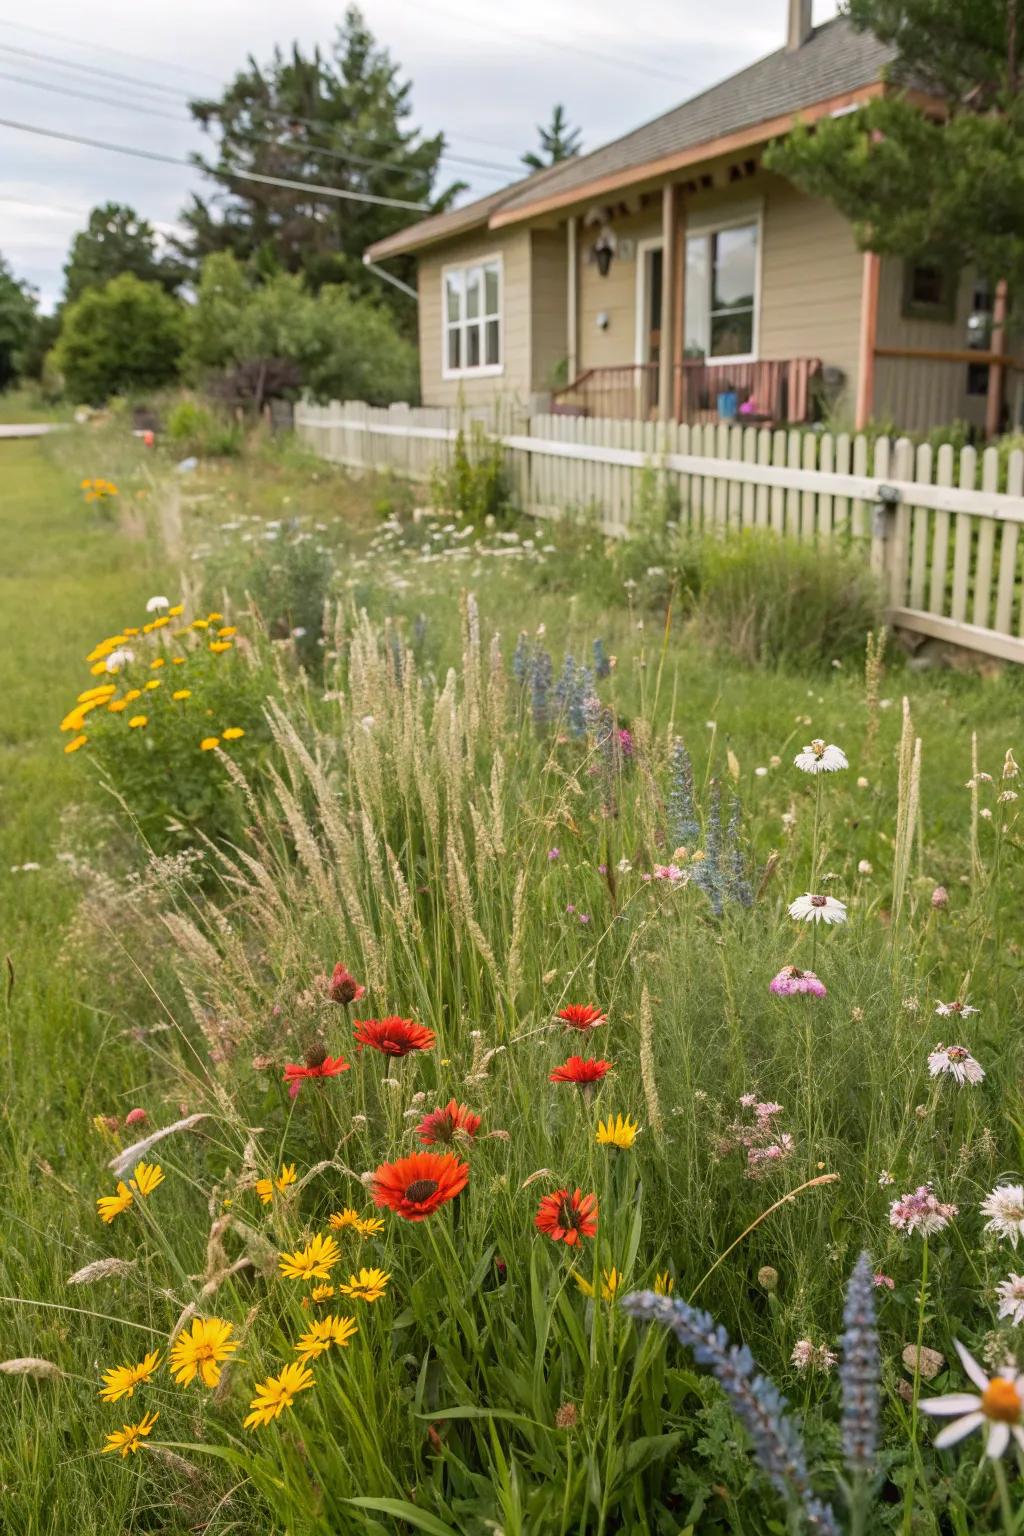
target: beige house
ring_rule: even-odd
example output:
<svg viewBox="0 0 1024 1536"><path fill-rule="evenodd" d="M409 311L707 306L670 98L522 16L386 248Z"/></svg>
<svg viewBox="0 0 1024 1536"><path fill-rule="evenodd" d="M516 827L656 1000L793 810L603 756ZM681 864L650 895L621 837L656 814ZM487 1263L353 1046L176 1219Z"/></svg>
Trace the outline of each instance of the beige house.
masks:
<svg viewBox="0 0 1024 1536"><path fill-rule="evenodd" d="M960 419L982 428L1000 420L1006 378L999 295L994 299L969 274L860 252L849 223L828 203L811 199L762 166L764 147L794 125L846 113L882 93L891 50L841 17L813 28L810 0L778 0L788 7L788 29L781 49L628 135L452 211L426 219L368 248L366 261L417 253L422 400L427 405L482 404L499 399L592 415L690 420L807 421L826 415L847 425L890 420L903 430L918 430Z"/></svg>

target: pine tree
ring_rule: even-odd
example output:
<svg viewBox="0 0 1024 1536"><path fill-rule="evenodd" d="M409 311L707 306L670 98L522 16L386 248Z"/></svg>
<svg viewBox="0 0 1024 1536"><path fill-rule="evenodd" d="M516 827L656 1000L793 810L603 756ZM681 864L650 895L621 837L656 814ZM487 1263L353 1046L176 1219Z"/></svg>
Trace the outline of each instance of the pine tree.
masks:
<svg viewBox="0 0 1024 1536"><path fill-rule="evenodd" d="M458 182L435 192L444 145L443 134L426 137L409 125L411 88L386 50L378 46L357 8L350 7L329 53L278 50L264 67L251 58L218 100L193 101L192 114L217 137L217 158L196 157L196 165L219 184L217 206L195 195L182 217L191 234L186 248L194 261L222 249L256 265L265 275L276 269L303 275L313 289L341 281L390 305L405 325L414 325L413 302L366 271L361 258L366 246L415 221L417 207L434 213L447 207L462 186ZM239 170L369 194L413 205L395 208L239 180L231 172ZM408 280L414 276L414 262L408 258L389 264L389 270Z"/></svg>
<svg viewBox="0 0 1024 1536"><path fill-rule="evenodd" d="M535 171L571 158L580 152L580 129L570 128L563 105L555 104L550 123L547 129L539 125L537 130L540 138L540 152L530 151L521 156L523 164Z"/></svg>
<svg viewBox="0 0 1024 1536"><path fill-rule="evenodd" d="M74 302L88 288L101 287L126 271L145 282L157 282L170 294L184 282L187 272L181 261L159 253L156 233L150 224L126 204L106 203L91 210L86 228L74 235L65 269L64 303Z"/></svg>
<svg viewBox="0 0 1024 1536"><path fill-rule="evenodd" d="M896 47L898 57L888 73L890 92L857 111L802 128L770 148L765 163L813 195L828 198L852 221L861 246L883 254L933 257L958 268L971 264L993 284L1004 277L1020 295L1024 290L1024 99L1020 87L1024 24L1017 0L849 0L847 8L853 25Z"/></svg>

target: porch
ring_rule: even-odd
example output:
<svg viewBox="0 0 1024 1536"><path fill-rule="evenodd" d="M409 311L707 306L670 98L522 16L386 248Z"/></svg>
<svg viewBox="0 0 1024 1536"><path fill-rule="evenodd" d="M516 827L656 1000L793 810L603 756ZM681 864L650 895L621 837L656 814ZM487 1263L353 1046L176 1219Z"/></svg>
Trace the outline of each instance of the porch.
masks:
<svg viewBox="0 0 1024 1536"><path fill-rule="evenodd" d="M801 425L814 419L822 377L822 361L808 358L782 360L712 363L703 358L689 358L673 365L668 378L658 362L591 368L581 373L572 383L551 393L553 414L628 420L666 419L693 425L730 421L756 426ZM661 392L667 382L670 392L667 410L661 410Z"/></svg>

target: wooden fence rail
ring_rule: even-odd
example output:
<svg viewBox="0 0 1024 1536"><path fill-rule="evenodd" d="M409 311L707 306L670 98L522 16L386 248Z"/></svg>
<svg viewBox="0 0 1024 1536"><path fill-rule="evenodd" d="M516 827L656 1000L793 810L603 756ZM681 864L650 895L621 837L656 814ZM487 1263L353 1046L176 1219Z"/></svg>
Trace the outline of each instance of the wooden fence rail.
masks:
<svg viewBox="0 0 1024 1536"><path fill-rule="evenodd" d="M349 402L325 407L299 406L295 418L297 434L323 457L355 468L389 472L424 481L448 461L459 434L481 429L502 444L519 501L534 516L557 516L574 509L594 512L609 535L625 536L643 503L654 495L673 503L682 528L695 532L764 527L805 540L840 538L860 547L885 586L891 623L1009 660L1024 662L1024 452L1015 450L1003 459L997 449L914 446L910 441L724 424L706 426L507 412L499 421L489 409L473 413L403 406L380 408Z"/></svg>

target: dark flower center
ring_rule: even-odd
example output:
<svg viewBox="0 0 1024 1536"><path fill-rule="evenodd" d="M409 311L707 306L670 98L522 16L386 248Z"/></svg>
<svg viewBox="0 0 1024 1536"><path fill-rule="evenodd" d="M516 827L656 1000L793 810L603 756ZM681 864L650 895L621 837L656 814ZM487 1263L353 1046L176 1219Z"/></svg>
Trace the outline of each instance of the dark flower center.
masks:
<svg viewBox="0 0 1024 1536"><path fill-rule="evenodd" d="M405 1191L405 1199L412 1203L423 1203L432 1197L440 1187L436 1181L428 1179L414 1181Z"/></svg>
<svg viewBox="0 0 1024 1536"><path fill-rule="evenodd" d="M812 895L810 899L811 905L817 908L826 907L828 898L822 895Z"/></svg>
<svg viewBox="0 0 1024 1536"><path fill-rule="evenodd" d="M559 1225L567 1229L571 1230L575 1229L577 1222L576 1212L568 1202L562 1202L559 1211Z"/></svg>
<svg viewBox="0 0 1024 1536"><path fill-rule="evenodd" d="M327 1058L327 1051L323 1045L317 1045L309 1050L306 1055L305 1060L306 1066L311 1069L322 1067Z"/></svg>
<svg viewBox="0 0 1024 1536"><path fill-rule="evenodd" d="M345 977L331 982L330 995L332 1000L344 1004L348 1004L355 1000L357 989L357 984L352 977Z"/></svg>

